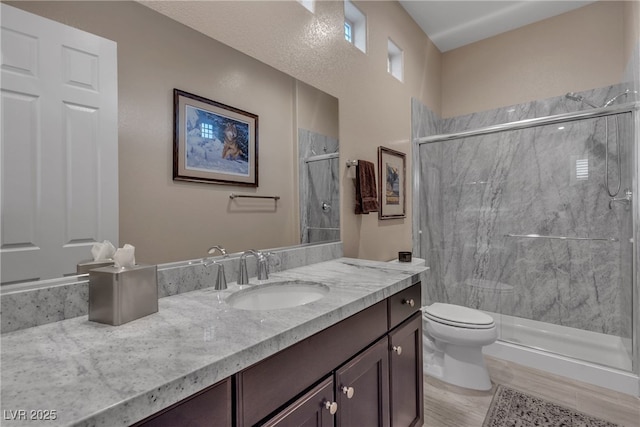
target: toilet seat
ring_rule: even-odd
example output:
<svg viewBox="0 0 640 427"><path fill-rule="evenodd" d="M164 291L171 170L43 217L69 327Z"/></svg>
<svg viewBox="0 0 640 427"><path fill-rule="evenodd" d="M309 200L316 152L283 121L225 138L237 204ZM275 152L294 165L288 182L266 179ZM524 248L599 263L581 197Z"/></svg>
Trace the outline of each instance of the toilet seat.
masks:
<svg viewBox="0 0 640 427"><path fill-rule="evenodd" d="M495 327L494 319L489 315L477 310L457 305L441 303L434 303L424 309L424 316L428 319L434 322L445 325L468 329L490 329Z"/></svg>

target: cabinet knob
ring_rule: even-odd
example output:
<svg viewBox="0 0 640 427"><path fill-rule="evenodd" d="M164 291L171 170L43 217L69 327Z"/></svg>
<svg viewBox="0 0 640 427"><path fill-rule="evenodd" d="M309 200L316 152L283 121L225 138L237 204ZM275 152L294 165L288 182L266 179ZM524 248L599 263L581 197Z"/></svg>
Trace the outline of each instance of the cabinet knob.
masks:
<svg viewBox="0 0 640 427"><path fill-rule="evenodd" d="M353 397L354 393L354 388L352 387L343 386L341 390L345 394L348 399L350 399Z"/></svg>
<svg viewBox="0 0 640 427"><path fill-rule="evenodd" d="M332 415L336 413L338 408L338 404L335 402L325 401L324 405L327 410L329 410L330 414L332 414Z"/></svg>
<svg viewBox="0 0 640 427"><path fill-rule="evenodd" d="M402 304L405 304L411 306L409 307L414 307L415 305L415 303L413 299L404 299L402 302Z"/></svg>
<svg viewBox="0 0 640 427"><path fill-rule="evenodd" d="M402 347L400 346L394 346L393 345L392 350L395 352L399 355L401 355L402 351Z"/></svg>

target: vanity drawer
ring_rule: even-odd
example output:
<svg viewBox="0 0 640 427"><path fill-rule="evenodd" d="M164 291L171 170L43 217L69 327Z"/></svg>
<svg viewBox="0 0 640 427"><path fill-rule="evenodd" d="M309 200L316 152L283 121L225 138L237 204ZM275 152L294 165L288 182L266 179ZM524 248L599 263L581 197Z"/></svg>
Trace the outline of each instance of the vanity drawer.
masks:
<svg viewBox="0 0 640 427"><path fill-rule="evenodd" d="M421 306L421 283L419 282L410 287L393 295L388 298L388 329L390 330L401 323L415 312L419 310Z"/></svg>
<svg viewBox="0 0 640 427"><path fill-rule="evenodd" d="M387 332L387 304L386 300L374 305L256 364L237 374L237 399L238 427L252 426L288 402L359 352Z"/></svg>
<svg viewBox="0 0 640 427"><path fill-rule="evenodd" d="M222 427L232 427L232 408L231 377L220 382L144 420L133 425L132 427L161 427L174 426L207 427L211 426Z"/></svg>

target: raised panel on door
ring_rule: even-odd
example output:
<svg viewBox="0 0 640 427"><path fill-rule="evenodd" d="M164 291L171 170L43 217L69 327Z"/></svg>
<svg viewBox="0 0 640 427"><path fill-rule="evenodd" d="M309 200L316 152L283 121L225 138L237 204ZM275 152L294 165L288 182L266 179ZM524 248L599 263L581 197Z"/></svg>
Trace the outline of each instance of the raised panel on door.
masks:
<svg viewBox="0 0 640 427"><path fill-rule="evenodd" d="M12 281L38 278L39 274L33 266L37 265L41 253L38 238L38 208L41 192L39 177L40 149L40 115L39 96L34 94L14 92L2 90L0 94L2 114L0 124L3 142L0 153L2 187L0 191L2 207L0 238L2 265L2 281ZM15 274L31 270L32 275ZM13 264L16 268L6 268ZM13 141L6 145L4 141Z"/></svg>
<svg viewBox="0 0 640 427"><path fill-rule="evenodd" d="M93 243L107 239L118 245L117 93L117 67L116 46L113 42L1 3L2 33L2 61L1 65L2 113L2 240L0 250L2 261L2 283L53 278L75 273L77 263L90 257Z"/></svg>
<svg viewBox="0 0 640 427"><path fill-rule="evenodd" d="M421 312L417 312L406 321L389 333L390 394L391 420L391 427L408 427L419 426L423 424L423 376L422 353L422 319Z"/></svg>
<svg viewBox="0 0 640 427"><path fill-rule="evenodd" d="M284 409L261 425L268 427L333 427L335 417L326 405L334 403L333 384L332 378L328 377L320 383Z"/></svg>
<svg viewBox="0 0 640 427"><path fill-rule="evenodd" d="M336 389L336 401L338 405L338 410L336 416L337 426L345 427L350 426L386 427L390 425L389 412L389 393L388 338L384 337L371 347L336 371L335 377Z"/></svg>

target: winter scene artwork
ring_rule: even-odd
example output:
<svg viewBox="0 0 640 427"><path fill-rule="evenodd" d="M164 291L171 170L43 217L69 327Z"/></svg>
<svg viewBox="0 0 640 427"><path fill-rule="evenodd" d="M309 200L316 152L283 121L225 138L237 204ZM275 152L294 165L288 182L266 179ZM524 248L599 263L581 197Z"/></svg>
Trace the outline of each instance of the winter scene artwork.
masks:
<svg viewBox="0 0 640 427"><path fill-rule="evenodd" d="M258 116L254 114L192 94L174 89L174 180L193 181L197 182L251 186L258 187L258 159L257 155L258 123Z"/></svg>
<svg viewBox="0 0 640 427"><path fill-rule="evenodd" d="M247 176L249 171L248 150L249 124L188 105L186 105L186 140L185 165L187 169L220 172Z"/></svg>

